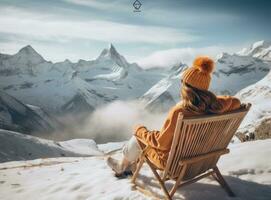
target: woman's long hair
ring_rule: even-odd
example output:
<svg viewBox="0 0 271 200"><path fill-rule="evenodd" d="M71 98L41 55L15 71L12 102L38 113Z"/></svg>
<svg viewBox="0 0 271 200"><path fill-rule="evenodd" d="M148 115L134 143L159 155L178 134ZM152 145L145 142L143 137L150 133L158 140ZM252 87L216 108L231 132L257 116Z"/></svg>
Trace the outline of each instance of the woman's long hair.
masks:
<svg viewBox="0 0 271 200"><path fill-rule="evenodd" d="M182 84L182 88L181 92L182 102L184 109L188 111L196 114L213 113L218 113L222 110L222 106L220 102L217 99L216 95L211 92L207 90L201 90L194 87L188 84L183 82Z"/></svg>

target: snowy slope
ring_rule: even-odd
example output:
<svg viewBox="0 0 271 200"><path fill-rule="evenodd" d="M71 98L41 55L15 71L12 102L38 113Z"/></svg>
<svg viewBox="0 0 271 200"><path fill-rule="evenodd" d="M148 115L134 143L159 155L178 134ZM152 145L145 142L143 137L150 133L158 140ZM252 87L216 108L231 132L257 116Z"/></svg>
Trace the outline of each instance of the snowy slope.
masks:
<svg viewBox="0 0 271 200"><path fill-rule="evenodd" d="M39 158L62 157L67 157L84 156L103 155L103 152L98 149L96 144L93 140L81 139L77 139L66 141L60 142L56 142L49 140L42 139L37 137L27 135L16 132L9 131L0 129L0 162L12 161L19 160L30 160Z"/></svg>
<svg viewBox="0 0 271 200"><path fill-rule="evenodd" d="M61 126L56 119L49 115L40 108L35 106L30 105L26 105L21 102L15 98L0 90L0 128L2 128L10 130L19 131L24 133L31 134L39 132L48 133L52 132Z"/></svg>
<svg viewBox="0 0 271 200"><path fill-rule="evenodd" d="M244 132L248 135L255 132L255 129L261 125L261 123L268 119L270 120L271 118L271 72L269 72L263 79L254 84L247 87L243 89L235 95L243 102L248 102L252 103L252 106L250 111L241 126L240 132Z"/></svg>
<svg viewBox="0 0 271 200"><path fill-rule="evenodd" d="M140 99L146 106L146 108L152 111L156 111L163 112L168 111L170 107L180 100L180 96L179 98L180 90L180 78L181 74L187 67L187 65L181 63L179 66L176 66L171 69L169 75L166 77L162 79L148 90Z"/></svg>
<svg viewBox="0 0 271 200"><path fill-rule="evenodd" d="M54 200L64 199L68 200L76 200L81 199L98 200L128 199L126 200L152 199L133 189L129 179L123 179L119 180L113 176L112 172L106 165L105 158L101 157L91 157L89 158L65 158L43 159L28 161L9 162L0 164L0 194L2 200L25 199L31 200L38 199L43 200L47 199ZM223 174L237 196L235 199L242 200L267 200L271 199L271 159L270 161L271 148L270 150L271 140L257 141L230 145L231 153L223 157L219 162L219 166ZM212 179L206 178L198 182L177 190L175 199L204 200L228 200L230 199L219 185ZM140 182L144 181L147 190L152 185L153 190L158 193L159 199L163 198L162 193L150 170L144 164L142 174L139 179Z"/></svg>

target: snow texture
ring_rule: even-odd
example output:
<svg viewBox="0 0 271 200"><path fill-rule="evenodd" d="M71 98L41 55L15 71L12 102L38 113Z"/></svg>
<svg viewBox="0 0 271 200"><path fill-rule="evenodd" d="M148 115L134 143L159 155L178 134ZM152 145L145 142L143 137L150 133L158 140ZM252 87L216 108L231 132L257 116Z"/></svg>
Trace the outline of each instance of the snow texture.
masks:
<svg viewBox="0 0 271 200"><path fill-rule="evenodd" d="M43 200L47 199L56 200L63 199L70 200L87 199L91 200L136 199L152 199L133 189L129 179L124 179L118 180L113 174L106 164L105 157L98 157L70 158L62 158L40 159L28 161L23 161L9 162L0 164L0 195L2 200L25 199L39 199ZM237 196L235 199L242 200L267 200L271 199L271 162L270 158L271 151L270 147L271 143L271 139L230 145L231 153L222 157L218 164L223 174ZM177 190L175 199L204 200L228 200L230 199L221 187L212 178L206 178L198 182ZM153 177L149 168L144 165L141 176L138 181L144 184L146 188L156 192L161 200L163 197L158 184ZM168 187L173 183L168 183ZM115 144L106 144L110 146Z"/></svg>
<svg viewBox="0 0 271 200"><path fill-rule="evenodd" d="M68 157L79 156L84 156L103 155L104 153L100 150L98 148L93 140L85 139L77 139L61 142L57 142L19 133L0 129L0 162L3 162L19 160L28 160L40 158L59 157L63 157L70 156Z"/></svg>
<svg viewBox="0 0 271 200"><path fill-rule="evenodd" d="M251 103L252 105L251 109L241 125L241 130L246 130L246 132L250 133L254 132L255 128L264 120L271 117L271 72L269 72L263 79L254 84L247 87L243 89L235 95L243 102L246 103Z"/></svg>

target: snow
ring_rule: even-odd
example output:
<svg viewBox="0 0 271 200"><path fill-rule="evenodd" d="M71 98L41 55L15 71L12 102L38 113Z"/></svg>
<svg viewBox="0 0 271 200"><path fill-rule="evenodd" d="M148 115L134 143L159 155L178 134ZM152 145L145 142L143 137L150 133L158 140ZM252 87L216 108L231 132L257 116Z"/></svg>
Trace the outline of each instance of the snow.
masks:
<svg viewBox="0 0 271 200"><path fill-rule="evenodd" d="M223 53L216 61L216 66L215 71L212 77L212 81L211 83L210 90L218 94L235 95L239 91L244 88L255 83L263 78L269 71L271 67L271 63L266 61L261 60L250 56L242 56L235 54L231 55L227 53Z"/></svg>
<svg viewBox="0 0 271 200"><path fill-rule="evenodd" d="M58 142L58 144L66 149L68 149L73 152L76 153L83 155L103 155L103 152L100 151L97 146L95 142L96 141L84 139L72 139L74 140L70 140L62 142Z"/></svg>
<svg viewBox="0 0 271 200"><path fill-rule="evenodd" d="M266 76L271 68L271 61L264 60L248 55L222 53L217 57L215 71L212 77L212 81L210 86L210 90L216 94L229 95L235 95L237 92L246 87L254 84ZM146 103L146 107L159 107L158 105L162 103L167 104L165 111L175 103L179 101L180 80L181 72L179 73L174 76L169 75L159 81L148 90L141 98ZM185 69L185 65L183 65L183 69Z"/></svg>
<svg viewBox="0 0 271 200"><path fill-rule="evenodd" d="M30 46L23 47L16 55L8 55L0 54L0 88L17 98L2 95L2 102L0 114L0 122L10 125L14 123L11 113L7 108L12 108L22 115L28 113L49 122L55 121L42 109L45 108L50 111L73 112L77 109L89 112L115 100L122 100L141 99L147 106L159 107L158 104L162 104L161 109L168 110L169 106L179 100L180 74L187 65L181 64L169 70L163 69L142 69L136 64L128 63L124 57L118 53L114 46L110 44L109 48L103 50L97 59L89 61L80 60L75 64L66 59L64 62L52 63L45 60ZM109 154L119 158L121 155L121 150L125 142L114 142L97 145L94 140L86 139L79 139L57 142L15 132L0 129L0 163L0 180L0 200L7 200L23 198L28 199L64 199L106 199L149 199L133 189L129 179L117 180L104 161ZM223 53L217 58L216 67L211 88L214 92L226 94L234 94L244 102L252 102L252 107L240 128L254 131L256 126L265 119L271 117L271 74L270 70L271 44L264 41L260 41L233 55ZM222 157L218 164L222 172L236 194L238 200L271 200L271 139L242 143L238 143L235 136L234 143L229 146L231 153ZM175 199L204 200L226 200L230 199L213 179L204 179L199 182L178 190ZM154 191L158 193L159 199L163 198L158 184L154 180L150 170L145 165L139 181L150 189L150 185L154 186ZM4 102L9 106L4 106ZM24 119L29 119L27 115Z"/></svg>
<svg viewBox="0 0 271 200"><path fill-rule="evenodd" d="M238 92L236 95L241 101L242 102L246 103L250 103L253 105L252 106L244 121L242 123L240 128L243 129L248 129L250 133L251 132L254 132L256 125L260 124L260 122L267 118L271 118L271 72L269 72L264 78L256 83L245 88Z"/></svg>
<svg viewBox="0 0 271 200"><path fill-rule="evenodd" d="M23 47L16 55L7 55L1 54L0 59L0 88L24 103L38 106L50 113L74 113L78 111L86 111L91 112L96 108L100 107L115 100L134 100L140 98L146 101L146 107L154 104L158 104L169 98L168 102L164 103L163 107L167 108L179 100L180 73L174 74L179 71L180 66L173 67L172 70L166 69L150 69L146 70L141 68L135 63L128 63L124 56L120 55L114 46L111 43L110 46L102 51L97 59L87 61L83 60L73 63L68 60L62 62L54 63L45 60L30 46ZM214 74L212 83L211 90L219 94L228 94L233 95L240 90L250 85L255 83L264 77L270 69L271 64L267 57L270 57L270 43L261 40L260 42L253 44L247 52L232 54L222 53L218 58L216 62L216 70ZM80 102L85 102L81 106Z"/></svg>
<svg viewBox="0 0 271 200"><path fill-rule="evenodd" d="M144 94L140 99L145 106L145 107L151 109L149 110L154 110L153 108L161 112L167 112L174 104L180 100L179 94L181 81L180 83L180 77L182 73L186 68L187 70L187 65L180 63L180 64L172 68L170 74L166 77L162 79L153 86L146 92Z"/></svg>
<svg viewBox="0 0 271 200"><path fill-rule="evenodd" d="M45 120L50 124L55 124L55 127L58 122L55 118L47 113L42 109L40 107L28 104L29 105L25 105L28 107L41 117L41 118Z"/></svg>
<svg viewBox="0 0 271 200"><path fill-rule="evenodd" d="M19 131L24 133L31 134L38 132L50 133L60 126L60 123L53 117L49 115L40 108L36 106L28 105L25 104L13 97L4 92L0 91L0 105L1 109L0 116L0 128L6 128L4 129Z"/></svg>
<svg viewBox="0 0 271 200"><path fill-rule="evenodd" d="M17 160L27 160L32 159L53 157L78 156L99 156L105 154L100 150L99 150L96 144L93 140L87 139L77 139L66 141L61 142L57 142L19 133L0 129L0 162L12 161Z"/></svg>
<svg viewBox="0 0 271 200"><path fill-rule="evenodd" d="M98 157L70 158L57 158L10 162L0 164L0 194L2 200L21 199L49 199L54 200L63 199L63 197L68 200L87 199L92 200L129 199L150 199L150 198L133 189L129 179L118 179L114 177L112 172L108 167L103 156ZM230 154L223 156L218 164L223 174L237 196L235 199L242 200L267 200L271 199L271 156L270 158L271 151L270 147L271 143L271 139L235 144L230 145ZM180 189L176 193L175 199L204 200L228 200L230 199L219 185L212 179L206 178L198 182ZM146 188L150 188L150 182L154 191L158 192L157 196L163 197L158 184L153 178L149 169L144 164L142 174L138 181L145 184ZM105 144L110 146L115 144Z"/></svg>
<svg viewBox="0 0 271 200"><path fill-rule="evenodd" d="M106 154L110 154L108 153L114 152L118 150L123 149L121 148L125 145L126 141L122 142L111 142L103 144L98 144L98 149L99 149L105 153Z"/></svg>
<svg viewBox="0 0 271 200"><path fill-rule="evenodd" d="M249 48L245 48L241 50L241 51L236 54L246 56L251 56L265 60L270 61L271 61L271 42L269 41L265 41L261 40L263 41L258 41L252 44Z"/></svg>
<svg viewBox="0 0 271 200"><path fill-rule="evenodd" d="M17 98L24 103L38 106L49 112L56 113L63 113L63 106L70 102L76 104L75 99L79 96L88 105L83 105L80 110L93 111L93 107L98 107L114 100L118 100L135 99L142 95L153 85L166 75L166 70L155 71L151 70L144 70L134 63L128 63L124 57L118 53L114 46L111 44L108 49L104 49L97 59L88 61L80 60L76 63L73 63L68 60L61 62L53 63L45 60L30 46L23 47L16 55L6 55L0 54L0 89Z"/></svg>

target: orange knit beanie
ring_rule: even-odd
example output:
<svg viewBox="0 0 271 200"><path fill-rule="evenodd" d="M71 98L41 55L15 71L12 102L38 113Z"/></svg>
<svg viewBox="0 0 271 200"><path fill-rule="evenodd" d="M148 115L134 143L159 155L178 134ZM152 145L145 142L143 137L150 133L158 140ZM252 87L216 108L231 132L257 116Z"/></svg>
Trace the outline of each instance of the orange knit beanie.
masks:
<svg viewBox="0 0 271 200"><path fill-rule="evenodd" d="M193 63L193 66L184 71L182 75L182 81L196 88L203 90L208 90L210 83L211 79L211 75L213 71L214 67L214 61L210 58L206 56L200 56L195 59Z"/></svg>

